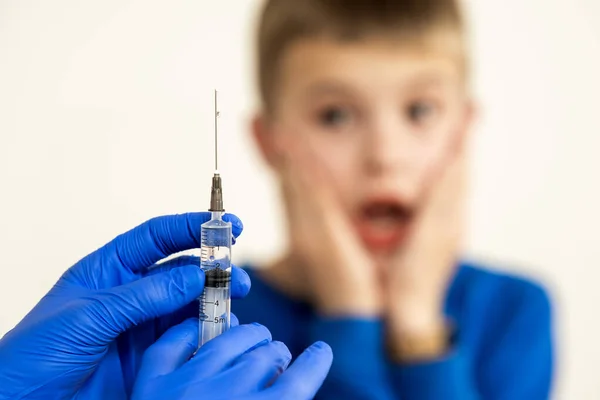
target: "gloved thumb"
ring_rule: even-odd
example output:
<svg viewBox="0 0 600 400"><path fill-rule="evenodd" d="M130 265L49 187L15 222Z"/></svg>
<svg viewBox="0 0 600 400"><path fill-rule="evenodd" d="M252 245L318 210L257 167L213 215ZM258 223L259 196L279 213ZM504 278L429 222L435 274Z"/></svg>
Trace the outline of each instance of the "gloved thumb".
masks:
<svg viewBox="0 0 600 400"><path fill-rule="evenodd" d="M174 312L190 303L201 295L204 285L204 272L197 266L183 266L158 274L146 277L128 284L104 290L94 294L87 305L90 326L86 327L94 334L93 338L97 340L97 345L106 345L115 339L122 333L128 329L143 322Z"/></svg>

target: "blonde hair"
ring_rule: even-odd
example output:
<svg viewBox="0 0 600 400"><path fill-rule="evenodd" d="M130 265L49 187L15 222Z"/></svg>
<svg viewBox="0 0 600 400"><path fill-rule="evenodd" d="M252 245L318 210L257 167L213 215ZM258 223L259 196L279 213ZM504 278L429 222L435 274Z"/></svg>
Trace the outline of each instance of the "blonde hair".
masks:
<svg viewBox="0 0 600 400"><path fill-rule="evenodd" d="M274 87L278 74L279 64L286 50L294 43L302 39L325 38L343 41L359 40L371 36L388 37L411 41L417 41L437 30L454 33L460 42L464 42L464 21L457 0L267 0L260 15L257 42L257 66L259 94L263 105L267 110L272 108Z"/></svg>

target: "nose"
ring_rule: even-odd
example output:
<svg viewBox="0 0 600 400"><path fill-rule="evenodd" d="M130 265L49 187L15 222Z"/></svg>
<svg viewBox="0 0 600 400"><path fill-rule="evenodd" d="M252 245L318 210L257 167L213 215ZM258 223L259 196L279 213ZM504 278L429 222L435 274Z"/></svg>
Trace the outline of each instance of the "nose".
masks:
<svg viewBox="0 0 600 400"><path fill-rule="evenodd" d="M365 169L368 175L377 176L391 174L396 174L407 167L411 150L411 142L410 138L400 125L391 121L386 122L382 121L371 128L369 134L365 135L364 154Z"/></svg>

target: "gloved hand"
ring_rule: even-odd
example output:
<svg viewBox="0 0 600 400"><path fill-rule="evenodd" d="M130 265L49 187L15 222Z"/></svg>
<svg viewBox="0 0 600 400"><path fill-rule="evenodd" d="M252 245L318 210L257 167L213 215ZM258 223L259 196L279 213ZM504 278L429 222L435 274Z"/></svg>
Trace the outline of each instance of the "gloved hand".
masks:
<svg viewBox="0 0 600 400"><path fill-rule="evenodd" d="M200 224L210 219L210 213L192 213L155 218L120 236L100 249L84 258L66 272L49 292L17 326L0 340L0 399L67 399L77 397L88 399L125 399L137 372L136 362L147 348L169 327L197 314L199 309L192 302L203 292L204 274L192 258L182 257L154 267L155 262L179 251L199 247ZM250 280L243 270L234 268L232 274L232 297L243 297L249 290ZM229 215L227 219L232 223L234 236L241 234L242 224L236 217Z"/></svg>
<svg viewBox="0 0 600 400"><path fill-rule="evenodd" d="M284 343L272 341L270 333L263 325L255 324L238 326L233 328L202 346L193 358L189 360L196 348L198 337L197 320L191 319L170 329L154 344L148 348L144 355L142 363L132 395L133 400L171 399L176 400L200 399L215 400L306 400L313 399L324 380L332 363L332 355L330 347L322 342L315 343L301 354L287 371L292 356Z"/></svg>

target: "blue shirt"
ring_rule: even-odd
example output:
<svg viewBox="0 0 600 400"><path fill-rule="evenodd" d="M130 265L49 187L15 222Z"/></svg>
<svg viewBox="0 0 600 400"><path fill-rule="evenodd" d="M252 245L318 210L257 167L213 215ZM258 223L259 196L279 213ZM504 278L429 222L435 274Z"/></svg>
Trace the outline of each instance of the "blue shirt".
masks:
<svg viewBox="0 0 600 400"><path fill-rule="evenodd" d="M548 297L542 287L524 279L494 272L469 264L463 264L458 269L448 291L445 306L445 314L455 325L456 335L451 348L446 355L436 360L409 365L395 364L386 358L384 350L384 335L382 321L356 318L324 318L319 316L306 304L293 301L284 294L269 286L249 269L253 287L247 297L233 302L232 310L242 323L257 322L269 327L274 339L284 342L295 357L316 340L323 340L333 348L334 361L330 372L316 399L354 400L363 399L417 399L470 400L475 399L530 400L549 398L553 366L553 343L551 329L551 309Z"/></svg>

